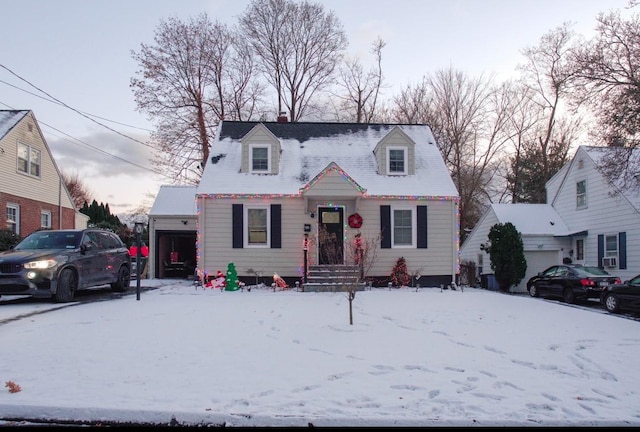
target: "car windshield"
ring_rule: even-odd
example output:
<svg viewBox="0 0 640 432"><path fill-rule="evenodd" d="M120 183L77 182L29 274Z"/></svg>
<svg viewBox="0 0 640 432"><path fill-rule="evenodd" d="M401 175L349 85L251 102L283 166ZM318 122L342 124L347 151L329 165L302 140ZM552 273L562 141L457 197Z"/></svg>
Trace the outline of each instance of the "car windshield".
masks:
<svg viewBox="0 0 640 432"><path fill-rule="evenodd" d="M582 267L575 267L574 269L577 274L578 275L583 277L602 276L609 276L609 273L604 270L597 267L591 266L586 266Z"/></svg>
<svg viewBox="0 0 640 432"><path fill-rule="evenodd" d="M63 231L59 232L49 231L38 231L31 234L17 244L14 250L28 250L51 249L73 249L79 246L80 233Z"/></svg>

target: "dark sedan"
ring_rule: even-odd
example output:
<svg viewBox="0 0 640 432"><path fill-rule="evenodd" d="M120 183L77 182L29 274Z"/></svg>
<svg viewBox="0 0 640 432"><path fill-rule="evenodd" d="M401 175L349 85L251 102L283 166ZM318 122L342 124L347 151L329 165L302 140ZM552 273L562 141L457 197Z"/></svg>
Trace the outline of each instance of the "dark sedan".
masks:
<svg viewBox="0 0 640 432"><path fill-rule="evenodd" d="M552 297L561 299L567 303L574 303L578 300L599 299L604 289L613 284L620 284L620 279L597 267L577 265L578 264L564 264L552 266L535 276L529 279L527 283L527 290L532 297Z"/></svg>
<svg viewBox="0 0 640 432"><path fill-rule="evenodd" d="M640 275L639 275L621 284L617 284L606 287L602 293L600 299L600 301L607 311L613 313L617 313L621 311L640 311Z"/></svg>

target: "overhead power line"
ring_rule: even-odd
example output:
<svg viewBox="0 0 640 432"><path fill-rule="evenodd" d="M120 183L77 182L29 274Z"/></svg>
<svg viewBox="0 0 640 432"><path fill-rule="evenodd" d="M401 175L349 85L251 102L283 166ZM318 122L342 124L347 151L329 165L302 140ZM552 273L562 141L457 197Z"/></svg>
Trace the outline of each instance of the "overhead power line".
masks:
<svg viewBox="0 0 640 432"><path fill-rule="evenodd" d="M128 139L153 149L153 146L149 144L136 139L120 132L91 118L94 117L107 121L130 127L148 131L148 129L140 128L100 117L92 114L82 112L66 104L48 93L24 78L20 76L4 65L0 64L1 67L10 73L48 97L44 97L1 80L0 82L24 92L52 103L68 108L93 122L115 133ZM39 123L69 138L74 141L67 141L73 144L79 145L79 143L103 155L108 156L157 175L169 178L164 172L155 170L136 163L103 150L82 140L68 134L43 121L39 121ZM0 101L4 105L10 109L16 109L5 103Z"/></svg>
<svg viewBox="0 0 640 432"><path fill-rule="evenodd" d="M62 106L64 105L56 101L38 94L34 93L10 83L0 79L0 82L8 86L46 101L52 103ZM123 126L140 130L147 132L153 132L146 128L131 125L113 120L102 117L95 114L89 113L83 111L82 113L88 116L96 118L116 124Z"/></svg>
<svg viewBox="0 0 640 432"><path fill-rule="evenodd" d="M146 146L153 149L153 146L149 144L131 137L116 130L96 120L82 112L66 104L40 88L2 64L0 64L0 67L4 69L19 79L26 83L40 92L48 96L52 100L84 117L93 122L115 133L133 141Z"/></svg>

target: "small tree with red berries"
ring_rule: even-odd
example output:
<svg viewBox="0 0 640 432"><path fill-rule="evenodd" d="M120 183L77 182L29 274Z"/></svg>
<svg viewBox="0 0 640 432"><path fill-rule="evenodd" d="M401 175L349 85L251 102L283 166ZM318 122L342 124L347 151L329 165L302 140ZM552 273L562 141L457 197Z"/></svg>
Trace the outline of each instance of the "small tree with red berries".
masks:
<svg viewBox="0 0 640 432"><path fill-rule="evenodd" d="M407 269L406 261L404 257L399 257L391 273L391 279L393 286L397 287L408 286L410 280L410 276Z"/></svg>

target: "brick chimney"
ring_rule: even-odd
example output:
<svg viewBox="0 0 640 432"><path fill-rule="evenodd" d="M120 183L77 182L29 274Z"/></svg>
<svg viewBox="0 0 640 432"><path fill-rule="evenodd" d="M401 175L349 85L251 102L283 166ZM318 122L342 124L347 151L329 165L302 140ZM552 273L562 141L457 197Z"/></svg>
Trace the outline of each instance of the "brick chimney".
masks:
<svg viewBox="0 0 640 432"><path fill-rule="evenodd" d="M284 112L280 112L279 116L277 118L277 122L280 123L286 123L288 122L288 118L287 117L286 112L282 111Z"/></svg>

